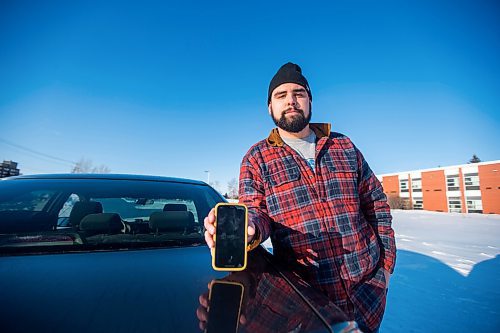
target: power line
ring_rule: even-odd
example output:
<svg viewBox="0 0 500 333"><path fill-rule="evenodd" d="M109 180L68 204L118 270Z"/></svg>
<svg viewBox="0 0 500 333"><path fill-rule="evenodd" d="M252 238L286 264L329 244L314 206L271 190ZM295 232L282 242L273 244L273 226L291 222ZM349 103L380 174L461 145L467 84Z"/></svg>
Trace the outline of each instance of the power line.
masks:
<svg viewBox="0 0 500 333"><path fill-rule="evenodd" d="M76 162L64 159L47 154L19 145L9 141L2 138L0 138L0 142L2 142L7 145L14 147L38 156L50 159L54 161L57 161L61 163L68 164L72 166L76 164Z"/></svg>

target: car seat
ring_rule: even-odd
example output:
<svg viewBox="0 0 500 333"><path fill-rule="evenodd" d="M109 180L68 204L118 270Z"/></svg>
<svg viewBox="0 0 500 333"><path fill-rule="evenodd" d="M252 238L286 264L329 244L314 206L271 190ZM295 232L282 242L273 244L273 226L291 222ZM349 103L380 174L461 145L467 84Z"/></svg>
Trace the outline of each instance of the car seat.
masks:
<svg viewBox="0 0 500 333"><path fill-rule="evenodd" d="M188 211L187 206L186 204L175 204L169 203L171 204L165 204L163 211Z"/></svg>
<svg viewBox="0 0 500 333"><path fill-rule="evenodd" d="M80 230L88 234L112 234L121 233L124 226L119 215L115 213L100 213L96 214L90 214L85 216L81 221L79 227Z"/></svg>
<svg viewBox="0 0 500 333"><path fill-rule="evenodd" d="M184 211L165 211L161 212L154 212L150 217L149 222L149 226L152 231L157 234L161 232L187 233L195 224L194 220L194 216L192 212Z"/></svg>
<svg viewBox="0 0 500 333"><path fill-rule="evenodd" d="M69 217L69 223L71 227L78 228L80 223L84 217L90 214L98 214L103 212L103 208L101 202L92 201L82 202L84 201L79 201L74 204Z"/></svg>

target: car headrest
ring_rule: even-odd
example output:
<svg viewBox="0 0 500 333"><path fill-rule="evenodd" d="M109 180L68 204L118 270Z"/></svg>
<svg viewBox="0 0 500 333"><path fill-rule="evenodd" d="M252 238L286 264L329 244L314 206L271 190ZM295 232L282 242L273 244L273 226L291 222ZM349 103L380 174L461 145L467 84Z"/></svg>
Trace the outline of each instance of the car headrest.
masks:
<svg viewBox="0 0 500 333"><path fill-rule="evenodd" d="M70 225L74 227L78 227L84 217L90 214L98 214L103 212L102 203L93 201L83 202L80 201L75 203L69 217L69 221Z"/></svg>
<svg viewBox="0 0 500 333"><path fill-rule="evenodd" d="M192 212L184 211L165 211L163 212L156 212L151 215L149 221L149 225L151 230L156 231L182 231L186 228L194 225L194 216Z"/></svg>
<svg viewBox="0 0 500 333"><path fill-rule="evenodd" d="M186 204L165 204L163 211L188 211L187 206Z"/></svg>
<svg viewBox="0 0 500 333"><path fill-rule="evenodd" d="M123 228L123 224L119 215L115 213L101 213L97 214L90 214L84 217L81 221L79 226L80 230L84 231L88 231L102 233L108 233L108 234L120 232Z"/></svg>

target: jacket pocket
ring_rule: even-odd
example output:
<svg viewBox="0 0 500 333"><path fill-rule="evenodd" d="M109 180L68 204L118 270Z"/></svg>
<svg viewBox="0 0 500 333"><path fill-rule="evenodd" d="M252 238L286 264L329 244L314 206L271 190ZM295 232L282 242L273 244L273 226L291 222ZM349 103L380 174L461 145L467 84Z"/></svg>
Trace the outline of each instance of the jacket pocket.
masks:
<svg viewBox="0 0 500 333"><path fill-rule="evenodd" d="M375 235L366 229L365 230L361 230L359 236L363 238L358 241L348 241L344 243L357 244L350 252L347 246L343 248L349 251L344 256L344 263L341 272L342 278L348 280L352 283L355 284L365 278L378 267L380 260L380 246ZM347 239L343 237L343 243Z"/></svg>
<svg viewBox="0 0 500 333"><path fill-rule="evenodd" d="M278 187L287 183L288 183L299 180L300 178L300 172L298 168L294 166L286 169L275 172L266 176L266 179L271 186L274 187Z"/></svg>
<svg viewBox="0 0 500 333"><path fill-rule="evenodd" d="M355 156L342 156L330 153L326 153L323 158L324 163L330 172L337 172L346 173L357 174L358 168L357 161Z"/></svg>
<svg viewBox="0 0 500 333"><path fill-rule="evenodd" d="M297 203L294 200L295 196L293 192L297 190L297 183L300 179L301 176L298 167L291 167L269 174L265 176L266 183L268 184L266 191L266 202L269 216L274 218L295 207L297 207Z"/></svg>
<svg viewBox="0 0 500 333"><path fill-rule="evenodd" d="M355 160L344 159L336 160L330 154L326 154L323 159L323 164L326 169L324 175L324 184L326 192L326 196L328 200L334 200L339 199L351 201L357 201L359 197L358 188L358 174L357 161Z"/></svg>
<svg viewBox="0 0 500 333"><path fill-rule="evenodd" d="M367 280L354 287L354 288L351 292L351 299L356 309L357 309L355 319L358 323L369 328L371 330L376 329L380 324L385 310L386 300L386 296L385 287L386 283L383 269L379 266Z"/></svg>

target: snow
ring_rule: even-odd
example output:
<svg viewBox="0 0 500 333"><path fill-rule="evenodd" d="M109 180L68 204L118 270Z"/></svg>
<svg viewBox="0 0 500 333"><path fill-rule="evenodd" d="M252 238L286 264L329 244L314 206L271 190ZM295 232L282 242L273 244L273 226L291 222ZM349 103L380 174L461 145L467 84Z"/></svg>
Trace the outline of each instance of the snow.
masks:
<svg viewBox="0 0 500 333"><path fill-rule="evenodd" d="M467 214L393 210L393 227L395 231L398 251L395 270L391 278L385 315L380 331L382 333L405 332L500 332L500 215ZM263 244L270 247L270 241Z"/></svg>
<svg viewBox="0 0 500 333"><path fill-rule="evenodd" d="M421 211L406 211L394 210L392 213L398 251L395 271L390 282L386 311L380 333L400 332L500 332L500 215L444 213Z"/></svg>

